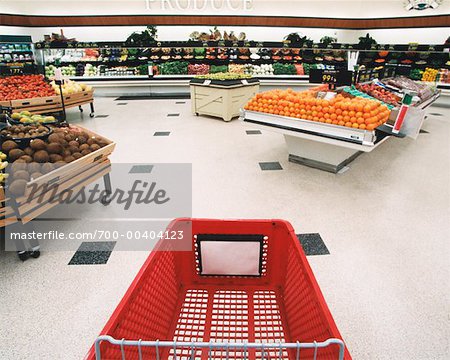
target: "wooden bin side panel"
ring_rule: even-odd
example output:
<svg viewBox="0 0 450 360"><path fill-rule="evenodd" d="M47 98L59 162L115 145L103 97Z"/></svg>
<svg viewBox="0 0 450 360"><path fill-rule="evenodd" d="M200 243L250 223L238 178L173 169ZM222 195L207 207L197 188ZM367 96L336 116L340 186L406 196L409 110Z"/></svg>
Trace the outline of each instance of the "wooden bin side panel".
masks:
<svg viewBox="0 0 450 360"><path fill-rule="evenodd" d="M22 222L26 223L30 221L59 204L58 195L62 192L68 189L76 193L84 187L99 179L111 171L111 165L109 160L106 160L98 163L74 177L62 183L58 184L58 194L54 194L51 190L44 193L37 197L32 201L19 206L19 212L22 217Z"/></svg>
<svg viewBox="0 0 450 360"><path fill-rule="evenodd" d="M195 113L209 115L222 118L226 121L230 121L234 117L239 116L240 110L259 90L259 85L255 85L253 86L247 86L228 88L221 88L202 86L191 86L192 111Z"/></svg>
<svg viewBox="0 0 450 360"><path fill-rule="evenodd" d="M48 97L44 97L34 98L25 99L11 100L11 107L15 108L16 109L32 107L48 105L51 105L60 104L61 102L60 96L52 96Z"/></svg>

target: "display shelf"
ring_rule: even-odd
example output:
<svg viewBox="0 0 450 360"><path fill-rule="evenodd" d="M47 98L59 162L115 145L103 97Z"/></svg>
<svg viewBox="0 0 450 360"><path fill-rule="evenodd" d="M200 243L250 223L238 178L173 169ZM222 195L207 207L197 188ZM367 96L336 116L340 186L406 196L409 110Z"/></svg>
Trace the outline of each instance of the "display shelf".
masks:
<svg viewBox="0 0 450 360"><path fill-rule="evenodd" d="M36 69L33 48L33 44L30 36L18 36L0 35L0 75L12 75L36 73ZM19 56L23 56L25 53L28 58L26 59L20 59Z"/></svg>
<svg viewBox="0 0 450 360"><path fill-rule="evenodd" d="M82 80L83 81L93 81L104 80L108 81L121 80L125 80L130 81L147 79L150 78L146 75L136 75L134 76L86 76L88 77L82 76L70 76L69 79L71 80L78 81Z"/></svg>
<svg viewBox="0 0 450 360"><path fill-rule="evenodd" d="M244 110L241 116L246 122L269 126L287 130L335 139L340 141L344 141L365 146L372 146L376 143L377 137L375 131L371 131L351 128L337 125L323 123L289 117Z"/></svg>
<svg viewBox="0 0 450 360"><path fill-rule="evenodd" d="M83 49L88 48L111 49L116 49L125 48L129 49L146 48L191 48L214 47L241 48L289 48L309 50L349 50L372 51L382 50L391 51L399 51L403 52L407 51L422 52L443 52L446 45L408 44L377 44L368 49L362 48L359 44L337 43L333 43L328 46L320 43L316 43L309 47L287 41L279 42L255 41L250 40L240 41L192 41L160 41L150 42L142 46L129 45L125 42L85 42L63 43L53 43L39 42L35 43L35 49Z"/></svg>
<svg viewBox="0 0 450 360"><path fill-rule="evenodd" d="M425 100L415 105L416 107L420 109L424 109L431 105L433 103L440 97L441 93L441 92L439 89L435 94L428 99Z"/></svg>

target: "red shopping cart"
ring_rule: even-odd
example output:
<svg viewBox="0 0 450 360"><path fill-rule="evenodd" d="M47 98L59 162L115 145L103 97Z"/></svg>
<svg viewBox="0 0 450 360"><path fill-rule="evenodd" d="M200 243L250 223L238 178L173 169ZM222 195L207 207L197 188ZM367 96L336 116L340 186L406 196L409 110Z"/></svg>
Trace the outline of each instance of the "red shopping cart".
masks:
<svg viewBox="0 0 450 360"><path fill-rule="evenodd" d="M161 359L176 360L233 359L351 359L293 229L289 223L281 220L231 220L177 219L169 226L168 231L183 231L188 225L193 233L187 235L192 245L191 251L170 251L172 244L162 239L145 263L88 354L86 359Z"/></svg>

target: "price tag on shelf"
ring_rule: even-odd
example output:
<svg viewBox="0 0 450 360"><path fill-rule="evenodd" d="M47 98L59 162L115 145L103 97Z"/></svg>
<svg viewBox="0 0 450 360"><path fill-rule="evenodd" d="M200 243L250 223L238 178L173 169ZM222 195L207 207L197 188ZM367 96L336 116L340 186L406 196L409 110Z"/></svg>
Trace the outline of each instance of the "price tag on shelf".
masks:
<svg viewBox="0 0 450 360"><path fill-rule="evenodd" d="M337 86L347 85L351 85L352 81L352 75L353 75L352 71L338 70L332 70L310 69L309 83L316 83L331 84Z"/></svg>
<svg viewBox="0 0 450 360"><path fill-rule="evenodd" d="M249 84L247 80L246 79L242 79L241 82L243 85L248 85Z"/></svg>
<svg viewBox="0 0 450 360"><path fill-rule="evenodd" d="M209 80L205 80L203 83L203 85L210 85L211 84L211 80L207 79Z"/></svg>
<svg viewBox="0 0 450 360"><path fill-rule="evenodd" d="M55 69L55 80L57 81L61 81L62 79L62 72L60 68L56 68L58 69Z"/></svg>

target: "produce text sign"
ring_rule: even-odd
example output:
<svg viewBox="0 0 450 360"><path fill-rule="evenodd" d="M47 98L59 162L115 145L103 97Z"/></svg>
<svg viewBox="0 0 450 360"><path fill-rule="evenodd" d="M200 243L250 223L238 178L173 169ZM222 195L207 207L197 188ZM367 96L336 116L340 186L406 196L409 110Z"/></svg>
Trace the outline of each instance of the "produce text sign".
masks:
<svg viewBox="0 0 450 360"><path fill-rule="evenodd" d="M212 10L216 11L220 10L243 11L247 11L252 10L253 0L145 0L146 8L148 10Z"/></svg>

